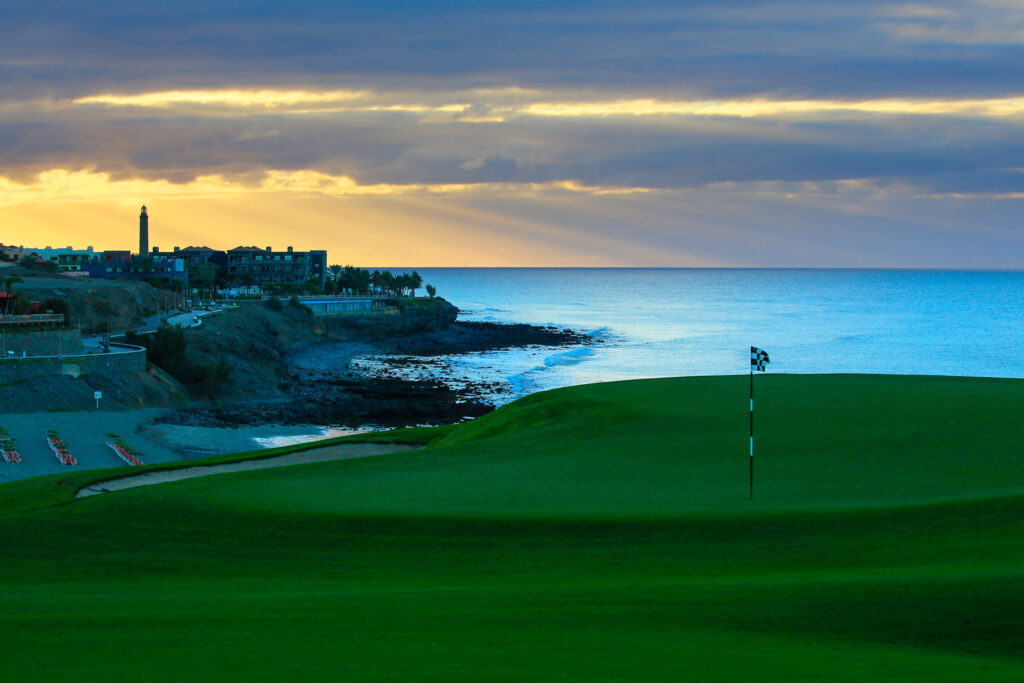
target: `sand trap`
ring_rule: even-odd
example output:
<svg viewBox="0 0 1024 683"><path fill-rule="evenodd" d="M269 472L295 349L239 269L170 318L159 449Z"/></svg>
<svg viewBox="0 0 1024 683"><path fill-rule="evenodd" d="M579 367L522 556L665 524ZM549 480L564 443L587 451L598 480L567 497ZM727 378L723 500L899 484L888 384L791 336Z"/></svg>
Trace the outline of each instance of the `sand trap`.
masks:
<svg viewBox="0 0 1024 683"><path fill-rule="evenodd" d="M155 472L98 482L79 491L75 497L85 497L125 489L217 474L312 463L343 459L365 457L415 449L419 447L399 444L352 443L327 446L281 456L223 464L191 467Z"/></svg>

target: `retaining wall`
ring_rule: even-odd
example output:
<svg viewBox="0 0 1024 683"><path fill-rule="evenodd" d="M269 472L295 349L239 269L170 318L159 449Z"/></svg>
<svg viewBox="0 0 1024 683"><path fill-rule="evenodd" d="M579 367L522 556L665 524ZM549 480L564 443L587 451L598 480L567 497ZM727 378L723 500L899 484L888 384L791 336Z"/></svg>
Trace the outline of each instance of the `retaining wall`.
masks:
<svg viewBox="0 0 1024 683"><path fill-rule="evenodd" d="M46 356L30 358L16 358L0 359L0 385L42 377L65 374L77 377L81 375L111 375L146 371L146 350L142 347L124 344L111 343L112 352L91 354L66 354L62 356Z"/></svg>
<svg viewBox="0 0 1024 683"><path fill-rule="evenodd" d="M15 329L7 329L0 336L2 342L1 355L9 356L8 351L13 351L14 357L20 357L24 354L28 356L47 356L63 354L80 354L83 350L83 345L79 328L60 330L19 331Z"/></svg>

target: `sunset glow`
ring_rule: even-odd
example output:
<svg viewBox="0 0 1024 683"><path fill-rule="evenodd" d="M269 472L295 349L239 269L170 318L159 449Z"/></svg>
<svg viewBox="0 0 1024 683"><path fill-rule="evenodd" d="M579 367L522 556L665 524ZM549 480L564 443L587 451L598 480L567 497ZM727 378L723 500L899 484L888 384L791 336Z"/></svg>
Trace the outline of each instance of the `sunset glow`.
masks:
<svg viewBox="0 0 1024 683"><path fill-rule="evenodd" d="M475 8L326 10L312 23L270 9L258 18L214 3L220 23L204 24L202 38L159 8L142 9L131 31L120 30L116 12L99 22L69 20L57 41L36 30L49 19L32 11L7 23L0 61L12 74L0 88L0 124L4 133L0 170L0 199L5 241L96 242L125 228L143 202L153 207L155 225L184 233L179 215L226 243L247 243L249 231L292 234L340 254L356 251L369 262L393 262L454 264L789 265L1024 267L1017 205L1024 196L1024 88L1018 32L1024 15L1007 3L971 2L956 10L930 0L910 6L759 5L748 13L712 5L532 9L525 25L517 11ZM76 214L92 228L75 237L50 217ZM463 244L436 249L436 234L504 248L492 252ZM362 244L359 224L401 242Z"/></svg>

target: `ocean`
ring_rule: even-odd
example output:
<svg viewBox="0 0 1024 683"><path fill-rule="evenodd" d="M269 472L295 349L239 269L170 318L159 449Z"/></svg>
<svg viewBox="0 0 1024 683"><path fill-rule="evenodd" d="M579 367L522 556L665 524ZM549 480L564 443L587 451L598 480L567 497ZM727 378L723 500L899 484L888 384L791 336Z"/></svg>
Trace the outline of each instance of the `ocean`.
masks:
<svg viewBox="0 0 1024 683"><path fill-rule="evenodd" d="M597 343L571 349L532 348L443 357L453 383L482 380L497 383L500 389L485 397L497 404L537 391L578 384L639 378L748 373L750 345L770 353L769 373L863 373L1024 377L1024 272L899 270L570 268L424 268L416 270L443 296L461 309L460 319L541 324L575 329L592 335Z"/></svg>

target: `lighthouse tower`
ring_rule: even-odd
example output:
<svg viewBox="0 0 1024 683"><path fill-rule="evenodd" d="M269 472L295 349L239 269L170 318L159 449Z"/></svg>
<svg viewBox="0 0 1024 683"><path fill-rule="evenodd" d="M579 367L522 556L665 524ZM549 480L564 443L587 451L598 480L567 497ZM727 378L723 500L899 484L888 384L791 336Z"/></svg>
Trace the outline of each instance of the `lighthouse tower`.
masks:
<svg viewBox="0 0 1024 683"><path fill-rule="evenodd" d="M147 256L149 250L148 235L148 216L146 206L143 204L139 218L139 255L141 259Z"/></svg>

